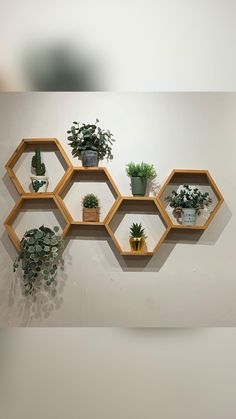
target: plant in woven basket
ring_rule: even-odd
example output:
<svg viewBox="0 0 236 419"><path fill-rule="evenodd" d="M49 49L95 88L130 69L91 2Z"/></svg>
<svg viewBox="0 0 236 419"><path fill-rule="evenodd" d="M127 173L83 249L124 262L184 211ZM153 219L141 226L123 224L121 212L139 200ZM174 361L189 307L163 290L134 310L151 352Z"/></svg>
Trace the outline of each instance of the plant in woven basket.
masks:
<svg viewBox="0 0 236 419"><path fill-rule="evenodd" d="M145 234L145 229L143 228L141 223L133 223L130 228L130 240L131 251L140 252L142 251L145 244L145 239L147 238Z"/></svg>
<svg viewBox="0 0 236 419"><path fill-rule="evenodd" d="M115 141L112 133L108 130L105 131L98 126L99 121L97 118L95 124L86 124L74 121L71 129L67 131L69 144L72 148L72 153L73 157L77 157L82 160L82 164L85 166L97 166L99 160L103 160L106 156L107 160L113 160L112 150L112 146Z"/></svg>
<svg viewBox="0 0 236 419"><path fill-rule="evenodd" d="M39 227L41 228L37 228L26 231L20 243L20 249L13 265L14 272L16 272L18 268L21 268L23 273L22 284L25 295L32 295L43 286L47 288L49 287L55 282L57 273L58 266L61 262L60 258L64 243L61 237L58 233L59 228L54 226L54 230L44 226Z"/></svg>
<svg viewBox="0 0 236 419"><path fill-rule="evenodd" d="M83 203L83 221L88 222L98 222L99 220L99 200L97 196L91 193L84 196L82 203Z"/></svg>

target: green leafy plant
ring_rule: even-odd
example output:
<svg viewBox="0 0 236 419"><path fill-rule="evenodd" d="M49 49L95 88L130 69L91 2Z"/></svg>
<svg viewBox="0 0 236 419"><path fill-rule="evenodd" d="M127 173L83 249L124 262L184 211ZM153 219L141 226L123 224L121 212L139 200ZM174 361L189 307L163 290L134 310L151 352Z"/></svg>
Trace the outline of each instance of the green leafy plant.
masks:
<svg viewBox="0 0 236 419"><path fill-rule="evenodd" d="M188 184L184 184L182 189L178 192L174 190L172 192L169 196L164 199L168 201L171 207L176 209L181 208L193 208L197 210L204 209L202 208L207 207L212 203L212 199L210 197L208 192L203 193L197 188L191 188Z"/></svg>
<svg viewBox="0 0 236 419"><path fill-rule="evenodd" d="M46 168L44 163L42 163L41 158L41 153L40 148L36 148L35 150L35 154L32 158L32 168L34 169L36 176L44 176L46 172Z"/></svg>
<svg viewBox="0 0 236 419"><path fill-rule="evenodd" d="M153 165L142 162L143 163L135 163L131 162L126 165L126 172L129 177L137 177L148 178L152 178L156 177L156 172Z"/></svg>
<svg viewBox="0 0 236 419"><path fill-rule="evenodd" d="M97 197L93 194L88 194L84 196L83 201L83 207L86 208L98 208L99 206L99 201Z"/></svg>
<svg viewBox="0 0 236 419"><path fill-rule="evenodd" d="M20 244L20 249L13 265L14 273L20 266L23 272L23 287L25 295L32 295L44 284L45 287L50 287L54 282L56 277L58 265L60 262L61 251L63 248L64 243L60 235L57 234L60 228L54 226L54 230L44 226L39 227L25 232Z"/></svg>
<svg viewBox="0 0 236 419"><path fill-rule="evenodd" d="M130 237L135 238L148 238L145 235L145 229L143 228L141 222L140 224L136 223L133 223L130 228Z"/></svg>
<svg viewBox="0 0 236 419"><path fill-rule="evenodd" d="M112 133L108 130L106 131L100 128L98 125L99 120L97 118L95 124L87 124L81 123L74 121L71 129L67 131L69 144L72 148L72 153L73 157L81 158L81 154L83 151L90 150L97 151L99 160L103 160L106 156L108 161L113 159L112 150L112 145L115 140Z"/></svg>

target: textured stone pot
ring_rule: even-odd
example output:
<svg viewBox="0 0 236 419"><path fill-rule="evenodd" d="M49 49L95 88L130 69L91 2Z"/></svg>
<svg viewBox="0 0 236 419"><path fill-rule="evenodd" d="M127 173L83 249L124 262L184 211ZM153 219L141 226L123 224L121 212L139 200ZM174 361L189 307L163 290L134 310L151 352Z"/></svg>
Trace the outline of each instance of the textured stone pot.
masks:
<svg viewBox="0 0 236 419"><path fill-rule="evenodd" d="M31 180L33 191L36 193L43 193L47 192L49 182L49 178L45 176L31 176Z"/></svg>
<svg viewBox="0 0 236 419"><path fill-rule="evenodd" d="M130 243L131 251L134 252L142 252L143 248L145 244L145 238L141 237L130 237L129 241Z"/></svg>
<svg viewBox="0 0 236 419"><path fill-rule="evenodd" d="M131 187L133 196L144 196L146 192L147 184L147 178L141 177L131 177Z"/></svg>
<svg viewBox="0 0 236 419"><path fill-rule="evenodd" d="M182 224L185 225L195 225L196 223L196 209L194 208L182 208L181 214L182 220Z"/></svg>
<svg viewBox="0 0 236 419"><path fill-rule="evenodd" d="M99 208L83 208L83 221L86 222L99 222Z"/></svg>
<svg viewBox="0 0 236 419"><path fill-rule="evenodd" d="M98 156L98 155L97 151L90 150L86 150L81 152L81 157L82 165L85 167L97 167L99 163Z"/></svg>

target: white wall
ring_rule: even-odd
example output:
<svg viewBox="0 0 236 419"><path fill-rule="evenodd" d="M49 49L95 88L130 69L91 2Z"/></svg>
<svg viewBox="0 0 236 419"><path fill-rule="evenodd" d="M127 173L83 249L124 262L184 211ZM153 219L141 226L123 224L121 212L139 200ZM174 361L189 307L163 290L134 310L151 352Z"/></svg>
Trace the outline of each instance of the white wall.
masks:
<svg viewBox="0 0 236 419"><path fill-rule="evenodd" d="M1 417L5 419L79 419L155 419L159 417L165 419L235 419L235 393L236 379L235 370L236 332L234 328L194 329L189 330L145 329L68 328L32 329L0 329L0 391Z"/></svg>
<svg viewBox="0 0 236 419"><path fill-rule="evenodd" d="M112 325L129 326L163 326L236 325L235 293L236 289L234 260L235 246L235 217L236 200L234 192L236 139L235 126L236 94L206 93L158 93L37 93L20 94L0 94L0 123L1 131L0 142L1 178L0 191L1 213L0 270L0 324L15 326L21 325L42 326L108 326ZM173 168L208 169L225 197L225 202L207 231L200 237L171 235L157 254L147 265L135 260L128 262L118 256L108 240L97 231L92 241L90 232L84 232L83 237L69 241L64 254L65 262L65 272L58 275L59 287L56 300L46 296L35 304L21 296L19 284L12 272L12 261L15 256L15 251L4 231L2 223L13 206L17 195L5 173L4 165L22 138L39 137L58 137L69 155L70 151L66 138L66 131L73 120L92 121L100 117L102 125L113 132L117 141L114 147L114 160L108 167L122 194L129 194L129 181L125 174L125 165L129 160L153 162L158 172L158 182L162 184ZM23 232L36 219L25 215L18 227ZM28 177L28 164L25 168Z"/></svg>

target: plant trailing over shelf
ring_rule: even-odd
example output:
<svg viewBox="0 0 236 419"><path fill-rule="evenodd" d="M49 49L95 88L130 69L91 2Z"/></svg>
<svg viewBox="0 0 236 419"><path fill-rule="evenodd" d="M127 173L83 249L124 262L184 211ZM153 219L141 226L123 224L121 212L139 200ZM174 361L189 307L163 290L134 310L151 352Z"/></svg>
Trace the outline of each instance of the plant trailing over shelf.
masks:
<svg viewBox="0 0 236 419"><path fill-rule="evenodd" d="M32 168L35 174L36 175L32 176L31 175L32 187L35 192L45 192L47 191L48 183L48 177L45 176L46 170L45 164L42 162L41 157L41 153L40 148L36 148L35 150L35 154L32 158Z"/></svg>
<svg viewBox="0 0 236 419"><path fill-rule="evenodd" d="M147 238L145 235L145 231L140 222L140 224L136 223L133 223L130 228L130 237L129 242L130 240L131 251L136 252L140 252L142 251L145 244L145 239Z"/></svg>
<svg viewBox="0 0 236 419"><path fill-rule="evenodd" d="M91 167L92 166L98 166L99 160L103 160L106 156L107 160L113 160L112 147L115 140L112 133L108 130L106 131L102 129L98 126L99 121L97 118L95 124L86 124L74 121L71 129L67 131L69 144L72 148L72 153L73 157L77 157L81 159L83 166Z"/></svg>
<svg viewBox="0 0 236 419"><path fill-rule="evenodd" d="M99 200L97 196L91 193L84 196L83 201L83 221L88 222L98 222L99 220Z"/></svg>
<svg viewBox="0 0 236 419"><path fill-rule="evenodd" d="M21 267L23 274L22 284L25 295L34 295L42 286L49 287L55 282L57 273L58 265L60 262L61 253L64 243L60 235L56 234L60 228L54 226L54 230L44 226L39 227L25 232L20 244L20 249L13 265L14 272L16 272L19 267Z"/></svg>
<svg viewBox="0 0 236 419"><path fill-rule="evenodd" d="M173 190L171 194L164 199L169 202L170 207L174 208L173 212L179 222L182 217L182 224L187 225L194 225L196 222L196 215L200 213L202 209L209 206L213 202L207 191L203 193L197 188L191 188L188 184L184 184L182 189L179 191Z"/></svg>
<svg viewBox="0 0 236 419"><path fill-rule="evenodd" d="M132 194L135 196L144 196L146 192L147 186L147 179L152 179L156 177L156 172L153 165L142 162L143 163L135 163L131 162L126 165L126 171L127 175L131 178L131 184Z"/></svg>

